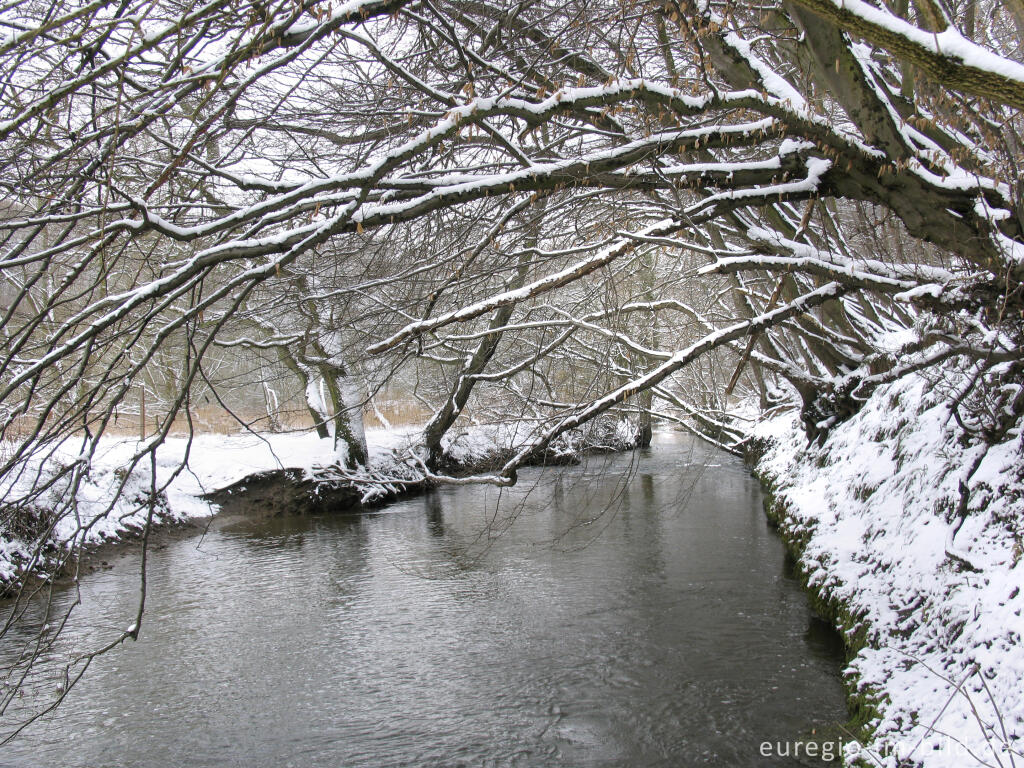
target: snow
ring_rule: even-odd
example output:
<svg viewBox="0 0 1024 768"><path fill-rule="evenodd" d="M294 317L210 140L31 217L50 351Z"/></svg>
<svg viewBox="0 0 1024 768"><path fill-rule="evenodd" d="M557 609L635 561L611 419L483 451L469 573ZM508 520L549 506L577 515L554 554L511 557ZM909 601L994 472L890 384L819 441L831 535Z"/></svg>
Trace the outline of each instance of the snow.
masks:
<svg viewBox="0 0 1024 768"><path fill-rule="evenodd" d="M972 510L958 532L950 520L963 480L979 449L959 443L954 422L933 385L914 375L876 391L857 415L834 429L823 445L809 447L794 413L778 415L758 425L755 434L773 444L759 465L785 506L782 527L807 543L800 560L813 588L844 605L866 630L868 642L847 668L859 689L882 702L872 741L864 746L875 758L868 762L895 768L897 756L928 768L980 765L966 749L990 765L1011 765L1002 749L1009 744L1019 754L1024 748L1024 523L1024 500L1020 499L1021 436L991 448L970 481L973 501L987 495L989 506ZM976 573L956 561L961 556L977 567ZM860 748L851 742L848 758Z"/></svg>
<svg viewBox="0 0 1024 768"><path fill-rule="evenodd" d="M338 458L332 438L322 439L312 432L275 434L205 434L195 436L190 442L184 437L169 437L157 450L157 486L165 486L165 502L155 511L161 520L176 521L208 517L217 511L201 496L230 485L254 473L284 468L297 468L309 475L334 465ZM143 461L125 478L125 491L112 504L127 467L140 446L136 439L103 437L80 488L74 514L65 515L57 524L52 537L59 547L95 543L118 538L145 525L149 510L146 500L151 483L148 459ZM415 438L415 429L366 429L371 465L379 469L392 462L391 457L405 450ZM18 575L20 565L29 560L33 543L9 537L0 529L0 584L8 583ZM60 445L48 465L67 464L79 459L80 443ZM66 485L58 484L36 506L59 508ZM7 481L0 491L16 496L19 488ZM188 468L178 472L188 452ZM26 482L29 471L17 482Z"/></svg>
<svg viewBox="0 0 1024 768"><path fill-rule="evenodd" d="M932 53L959 61L968 66L998 75L1017 82L1024 82L1024 65L1001 56L967 39L951 26L938 33L928 32L918 28L895 15L860 0L827 0L841 10L845 11L914 43Z"/></svg>
<svg viewBox="0 0 1024 768"><path fill-rule="evenodd" d="M799 112L807 112L807 107L805 99L790 83L759 57L754 54L749 42L734 32L728 32L725 36L726 42L741 55L761 79L762 84L774 95L795 110Z"/></svg>
<svg viewBox="0 0 1024 768"><path fill-rule="evenodd" d="M357 443L365 445L367 440L361 409L361 404L364 398L361 392L361 380L355 376L344 376L339 381L342 402L346 408L349 418L349 426L353 438Z"/></svg>
<svg viewBox="0 0 1024 768"><path fill-rule="evenodd" d="M208 518L218 509L202 497L258 473L281 469L297 469L324 482L347 481L359 488L364 503L376 501L414 481L508 483L507 478L480 475L459 479L433 475L423 464L421 426L364 429L368 450L368 465L345 470L344 443L337 451L332 438L319 438L315 431L271 434L266 433L206 434L168 438L157 448L156 479L163 496L152 512L158 523ZM72 510L61 504L67 494L67 480L58 483L33 505L43 510L65 510L47 541L55 552L117 539L145 527L150 511L148 500L152 483L148 456L127 473L133 458L144 446L135 439L103 437L92 459L81 453L81 441L66 441L43 462L35 461L13 480L9 476L0 485L0 497L9 500L27 492L36 471L48 476L58 467L79 463L84 473ZM485 463L525 448L537 439L536 429L528 422L457 425L442 439L442 449L449 458L466 466ZM603 419L563 436L551 446L556 453L575 454L586 445L623 446L635 439L636 425L625 419ZM19 580L38 543L14 537L0 526L0 587ZM122 481L125 491L117 493Z"/></svg>
<svg viewBox="0 0 1024 768"><path fill-rule="evenodd" d="M502 424L490 426L486 428L456 429L446 434L442 441L442 448L445 454L453 460L467 465L485 461L497 454L523 445L531 436L531 430L525 423L514 422L506 425Z"/></svg>

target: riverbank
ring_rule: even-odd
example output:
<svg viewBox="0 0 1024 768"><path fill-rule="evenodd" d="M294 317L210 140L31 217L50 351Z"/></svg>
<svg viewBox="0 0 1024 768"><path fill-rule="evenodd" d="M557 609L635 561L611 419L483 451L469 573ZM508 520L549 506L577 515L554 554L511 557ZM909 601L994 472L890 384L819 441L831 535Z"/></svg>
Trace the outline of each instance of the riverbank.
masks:
<svg viewBox="0 0 1024 768"><path fill-rule="evenodd" d="M435 479L416 458L420 428L366 429L369 462L355 471L342 471L332 439L320 439L315 432L211 434L168 438L157 450L156 483L161 490L155 506L148 503L151 480L148 462L139 463L131 473L125 472L140 445L135 439L104 437L80 483L75 512L54 521L46 519L46 508L58 508L64 486L57 484L37 503L40 509L18 528L7 524L0 532L0 595L14 593L26 580L51 576L63 561L71 562L100 546L136 539L151 516L156 528L205 520L224 509L231 515L241 511L262 516L353 511L374 507L434 483ZM526 424L472 426L449 434L443 443L447 471L458 473L487 472L530 442L534 435ZM635 427L625 422L607 422L579 434L572 434L544 455L544 461L564 464L585 451L626 449L635 446ZM58 446L47 459L50 466L74 462L80 456L75 446ZM48 472L47 466L32 471Z"/></svg>
<svg viewBox="0 0 1024 768"><path fill-rule="evenodd" d="M1019 434L987 451L960 443L955 422L933 383L911 377L876 392L856 416L835 428L821 446L809 446L794 411L760 423L753 440L762 454L754 467L769 491L769 514L787 540L819 609L842 629L851 655L846 677L858 732L850 735L846 748L847 762L868 765L920 765L926 768L967 768L973 765L1006 766L1024 764L1024 538L1024 488L1021 481L1022 440ZM972 491L966 517L958 528L961 481ZM967 474L979 458L976 472Z"/></svg>
<svg viewBox="0 0 1024 768"><path fill-rule="evenodd" d="M148 497L151 481L148 462L141 463L130 473L125 472L140 445L136 439L110 437L103 438L81 482L75 512L52 522L46 519L47 507L58 508L64 488L58 485L37 502L36 524L24 524L17 529L7 524L0 535L0 594L16 590L26 580L51 573L55 565L74 551L77 555L103 545L135 539L145 526L150 513ZM208 434L168 438L157 451L156 482L163 490L153 511L153 521L158 527L205 519L216 513L216 506L207 494L241 481L250 474L293 468L304 474L314 474L335 460L333 441L318 438L315 432L272 434ZM410 437L398 430L369 430L368 437L374 462L386 462ZM58 446L39 471L44 472L78 457L74 446ZM120 484L125 483L125 491L118 494ZM187 468L181 470L187 456Z"/></svg>

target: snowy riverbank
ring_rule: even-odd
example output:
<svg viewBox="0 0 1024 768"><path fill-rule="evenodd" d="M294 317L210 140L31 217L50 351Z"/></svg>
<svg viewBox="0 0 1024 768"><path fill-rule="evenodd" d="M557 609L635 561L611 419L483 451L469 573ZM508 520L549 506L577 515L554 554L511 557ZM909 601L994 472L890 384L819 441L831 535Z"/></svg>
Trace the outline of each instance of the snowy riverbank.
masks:
<svg viewBox="0 0 1024 768"><path fill-rule="evenodd" d="M315 432L211 434L168 438L156 451L156 484L161 494L152 514L159 525L209 517L219 509L209 496L253 476L283 470L308 481L300 491L341 485L356 505L381 503L404 489L432 480L422 463L413 458L422 435L417 426L366 430L369 464L349 473L338 468L344 457L336 452L332 439L320 439ZM148 457L126 472L141 444L135 439L104 437L78 480L79 486L74 507L53 521L48 517L50 509L61 509L71 478L63 477L34 501L32 519L14 527L10 519L0 527L0 592L15 587L33 573L42 573L69 552L131 536L144 528L150 513L151 478ZM446 457L454 467L484 471L537 439L534 431L528 423L473 426L452 431L442 442ZM559 456L572 457L585 450L629 448L636 437L634 424L609 420L563 436L545 457L557 461ZM55 448L45 462L33 464L2 489L9 498L19 496L19 483L29 485L36 473L44 476L58 467L81 462L80 449L69 442Z"/></svg>
<svg viewBox="0 0 1024 768"><path fill-rule="evenodd" d="M932 399L926 381L912 377L875 393L857 416L836 428L821 447L809 447L794 412L761 423L756 434L770 446L756 468L773 491L773 515L796 550L810 587L837 617L855 654L847 670L855 702L869 712L868 739L862 752L852 738L846 748L849 759L859 752L865 765L922 765L929 768L1024 765L1024 503L1021 479L1022 445L1020 434L991 449L969 481L971 503L964 523L953 536L960 484L981 449L960 445L948 408Z"/></svg>
<svg viewBox="0 0 1024 768"><path fill-rule="evenodd" d="M331 439L320 439L314 431L280 434L202 434L191 439L171 437L157 450L157 485L165 489L157 514L161 522L177 522L211 516L216 510L203 496L255 473L291 467L310 473L329 465L337 459ZM127 478L124 471L140 446L136 439L110 437L102 440L81 483L74 515L66 515L53 522L52 531L46 532L48 550L55 555L69 547L95 544L117 539L143 528L149 512L147 497L150 486L149 462L141 462ZM17 583L32 566L32 556L39 548L39 542L4 530L0 536L0 586ZM410 433L400 430L369 430L367 436L372 462L384 463L411 440ZM71 445L59 446L47 463L51 465L73 462L78 454ZM64 483L53 486L38 506L56 508L66 490ZM127 492L117 495L117 488L123 480ZM189 465L182 470L187 451Z"/></svg>

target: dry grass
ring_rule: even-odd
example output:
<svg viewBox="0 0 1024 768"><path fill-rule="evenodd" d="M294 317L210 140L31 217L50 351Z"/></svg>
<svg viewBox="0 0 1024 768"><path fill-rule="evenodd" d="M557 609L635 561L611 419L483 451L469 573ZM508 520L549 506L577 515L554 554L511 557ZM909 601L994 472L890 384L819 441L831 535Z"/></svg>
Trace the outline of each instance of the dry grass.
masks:
<svg viewBox="0 0 1024 768"><path fill-rule="evenodd" d="M426 423L433 414L419 402L408 400L387 400L377 404L376 411L380 413L391 425L395 427ZM364 408L364 422L367 427L386 427L372 408Z"/></svg>
<svg viewBox="0 0 1024 768"><path fill-rule="evenodd" d="M240 408L231 412L220 406L207 405L189 410L194 434L235 434L247 427L255 431L302 431L312 429L314 425L308 410L298 407L279 410L273 424L263 408ZM417 402L408 400L388 400L362 410L366 428L399 427L425 423L432 413ZM107 425L106 434L118 437L140 437L143 433L138 410L121 413ZM19 417L6 426L3 443L14 443L28 436L37 423L32 417ZM160 427L164 414L150 409L146 416L145 436L152 436ZM189 434L189 420L183 412L174 419L170 434L174 436L183 436ZM378 415L387 420L387 425Z"/></svg>

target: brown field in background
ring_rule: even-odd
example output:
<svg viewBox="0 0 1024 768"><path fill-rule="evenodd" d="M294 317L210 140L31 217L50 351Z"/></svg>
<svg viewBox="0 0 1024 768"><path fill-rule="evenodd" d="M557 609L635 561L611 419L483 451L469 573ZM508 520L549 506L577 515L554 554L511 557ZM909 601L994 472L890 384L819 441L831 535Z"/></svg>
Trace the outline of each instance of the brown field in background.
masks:
<svg viewBox="0 0 1024 768"><path fill-rule="evenodd" d="M249 429L259 432L272 431L305 431L313 428L312 418L306 408L283 408L276 413L273 422L263 409L245 408L230 411L218 405L206 405L189 410L194 434L232 434ZM386 400L363 408L364 423L368 429L388 426L378 417L378 412L394 427L425 423L432 414L422 404L408 400ZM119 437L140 437L143 432L138 411L120 412L109 425L105 433ZM5 428L5 440L13 441L26 436L35 426L35 418L21 416ZM145 435L153 435L159 428L165 414L147 409ZM171 430L172 435L181 436L189 433L189 419L182 413L175 418Z"/></svg>
<svg viewBox="0 0 1024 768"><path fill-rule="evenodd" d="M248 409L234 411L234 416L220 406L206 406L192 410L191 416L195 433L231 434L245 429L239 421L255 431L271 431L275 426L264 410ZM362 410L366 429L388 426L376 414L381 415L394 427L425 423L432 414L422 405L414 401L382 401L374 407L368 406ZM307 409L303 408L280 409L275 415L276 427L281 431L303 431L313 429L313 421ZM189 428L184 414L179 414L172 427L172 434L186 434ZM138 434L138 415L134 413L135 429L125 424L128 434ZM118 432L124 427L119 422ZM153 424L151 417L146 420ZM156 429L154 424L149 430Z"/></svg>

